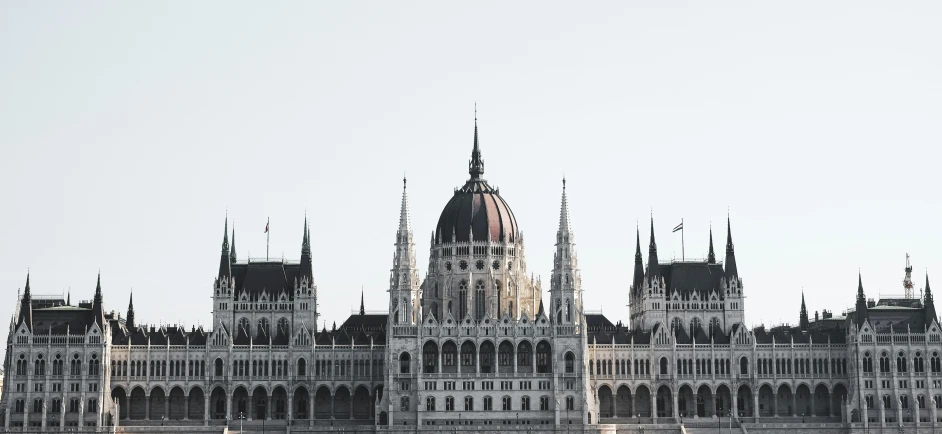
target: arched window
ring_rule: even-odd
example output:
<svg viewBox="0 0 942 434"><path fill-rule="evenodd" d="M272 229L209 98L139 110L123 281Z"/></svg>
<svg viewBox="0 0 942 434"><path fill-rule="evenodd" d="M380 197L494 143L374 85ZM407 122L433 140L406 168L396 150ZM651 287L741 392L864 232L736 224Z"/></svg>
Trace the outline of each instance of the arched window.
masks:
<svg viewBox="0 0 942 434"><path fill-rule="evenodd" d="M660 360L660 374L663 375L667 375L669 372L668 361L666 357L662 357Z"/></svg>
<svg viewBox="0 0 942 434"><path fill-rule="evenodd" d="M890 361L887 352L884 351L881 355L880 362L880 372L882 373L886 373L890 372Z"/></svg>
<svg viewBox="0 0 942 434"><path fill-rule="evenodd" d="M740 362L740 373L741 375L745 375L749 374L749 362L747 358L748 357L741 357Z"/></svg>
<svg viewBox="0 0 942 434"><path fill-rule="evenodd" d="M302 358L299 358L297 364L297 376L305 376L306 374L306 359Z"/></svg>
<svg viewBox="0 0 942 434"><path fill-rule="evenodd" d="M400 373L406 374L410 374L410 367L411 357L408 352L402 352L399 358L400 368Z"/></svg>
<svg viewBox="0 0 942 434"><path fill-rule="evenodd" d="M904 353L903 352L899 352L897 356L897 372L902 373L908 372L907 371L907 360Z"/></svg>
<svg viewBox="0 0 942 434"><path fill-rule="evenodd" d="M409 397L403 397L401 398L400 403L400 410L403 411L408 411L410 410L410 406Z"/></svg>
<svg viewBox="0 0 942 434"><path fill-rule="evenodd" d="M914 372L921 373L925 371L924 366L924 360L921 353L917 352L914 357L913 364Z"/></svg>
<svg viewBox="0 0 942 434"><path fill-rule="evenodd" d="M568 373L573 373L574 371L574 354L571 352L567 352L565 356L565 372Z"/></svg>
<svg viewBox="0 0 942 434"><path fill-rule="evenodd" d="M217 358L214 363L215 367L215 376L222 376L223 374L223 368L224 368L222 359L221 358Z"/></svg>
<svg viewBox="0 0 942 434"><path fill-rule="evenodd" d="M426 411L436 411L435 404L435 398L433 397L427 397L426 402Z"/></svg>
<svg viewBox="0 0 942 434"><path fill-rule="evenodd" d="M572 309L571 304L569 299L567 299L566 302L566 321L568 322L572 321L571 317L572 313Z"/></svg>
<svg viewBox="0 0 942 434"><path fill-rule="evenodd" d="M865 352L865 353L862 364L863 372L873 372L873 361L870 353L869 352Z"/></svg>
<svg viewBox="0 0 942 434"><path fill-rule="evenodd" d="M467 411L472 411L474 410L473 397L467 395L464 399L464 410Z"/></svg>

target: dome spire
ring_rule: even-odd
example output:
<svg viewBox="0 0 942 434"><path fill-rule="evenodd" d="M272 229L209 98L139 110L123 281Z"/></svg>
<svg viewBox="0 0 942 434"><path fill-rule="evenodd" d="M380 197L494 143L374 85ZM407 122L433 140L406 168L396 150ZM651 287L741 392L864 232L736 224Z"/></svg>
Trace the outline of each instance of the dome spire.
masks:
<svg viewBox="0 0 942 434"><path fill-rule="evenodd" d="M481 157L481 152L479 146L479 141L477 121L477 115L476 102L475 105L473 149L472 151L471 160L469 163L469 172L472 180L479 179L484 172L483 166L484 164Z"/></svg>

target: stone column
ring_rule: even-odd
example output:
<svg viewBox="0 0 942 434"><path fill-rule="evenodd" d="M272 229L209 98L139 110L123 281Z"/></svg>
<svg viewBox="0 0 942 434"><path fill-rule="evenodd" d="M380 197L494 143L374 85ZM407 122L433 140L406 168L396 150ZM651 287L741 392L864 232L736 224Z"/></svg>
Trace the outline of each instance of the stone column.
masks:
<svg viewBox="0 0 942 434"><path fill-rule="evenodd" d="M273 410L273 401L274 403L273 397L270 393L267 397L267 404L265 408L265 419L267 420L271 420L274 408Z"/></svg>
<svg viewBox="0 0 942 434"><path fill-rule="evenodd" d="M293 394L288 394L287 398L286 421L289 421L295 418L293 412L294 414L293 399Z"/></svg>
<svg viewBox="0 0 942 434"><path fill-rule="evenodd" d="M232 406L233 404L232 399L232 395L227 390L226 399L226 415L225 415L227 422L232 419Z"/></svg>
<svg viewBox="0 0 942 434"><path fill-rule="evenodd" d="M797 417L797 393L792 393L792 407L791 416L795 417L796 415Z"/></svg>
<svg viewBox="0 0 942 434"><path fill-rule="evenodd" d="M676 389L672 390L672 398L673 404L672 409L673 409L672 413L674 419L679 421L678 395L678 391L679 390Z"/></svg>
<svg viewBox="0 0 942 434"><path fill-rule="evenodd" d="M164 403L164 407L163 418L168 421L170 420L169 415L169 407L170 402L169 395L165 395Z"/></svg>
<svg viewBox="0 0 942 434"><path fill-rule="evenodd" d="M654 392L650 396L650 401L651 415L653 423L657 423L657 414L656 401L657 391L655 388Z"/></svg>
<svg viewBox="0 0 942 434"><path fill-rule="evenodd" d="M758 419L759 415L759 404L758 406L759 400L759 394L757 389L756 391L753 395L753 417Z"/></svg>
<svg viewBox="0 0 942 434"><path fill-rule="evenodd" d="M309 426L313 426L315 416L314 415L314 409L315 401L314 396L309 393L309 415L308 413ZM316 389L315 392L316 394Z"/></svg>
<svg viewBox="0 0 942 434"><path fill-rule="evenodd" d="M331 419L334 419L335 417L335 397L332 391L330 398L331 398Z"/></svg>
<svg viewBox="0 0 942 434"><path fill-rule="evenodd" d="M184 394L183 420L189 420L189 396Z"/></svg>
<svg viewBox="0 0 942 434"><path fill-rule="evenodd" d="M210 395L206 395L204 392L204 399L203 418L204 426L208 426L211 417L210 406Z"/></svg>

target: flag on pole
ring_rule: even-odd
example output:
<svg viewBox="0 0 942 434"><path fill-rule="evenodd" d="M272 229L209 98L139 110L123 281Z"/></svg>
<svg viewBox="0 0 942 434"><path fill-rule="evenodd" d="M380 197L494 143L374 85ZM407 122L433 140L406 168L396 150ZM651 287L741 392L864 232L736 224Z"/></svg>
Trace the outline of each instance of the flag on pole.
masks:
<svg viewBox="0 0 942 434"><path fill-rule="evenodd" d="M683 222L682 222L674 228L672 232L676 232L682 230L683 228Z"/></svg>
<svg viewBox="0 0 942 434"><path fill-rule="evenodd" d="M268 233L269 231L269 223L267 220L266 225L264 232L264 233Z"/></svg>

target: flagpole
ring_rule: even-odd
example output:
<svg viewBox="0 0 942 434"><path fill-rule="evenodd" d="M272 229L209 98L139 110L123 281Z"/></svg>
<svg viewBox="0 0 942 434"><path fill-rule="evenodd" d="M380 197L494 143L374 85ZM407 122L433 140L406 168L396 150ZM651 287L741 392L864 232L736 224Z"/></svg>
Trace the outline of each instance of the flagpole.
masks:
<svg viewBox="0 0 942 434"><path fill-rule="evenodd" d="M682 243L682 261L685 261L685 255L684 240L684 236L683 217L681 223Z"/></svg>
<svg viewBox="0 0 942 434"><path fill-rule="evenodd" d="M270 260L269 259L269 252L270 230L270 216L267 220L266 225L266 261Z"/></svg>

